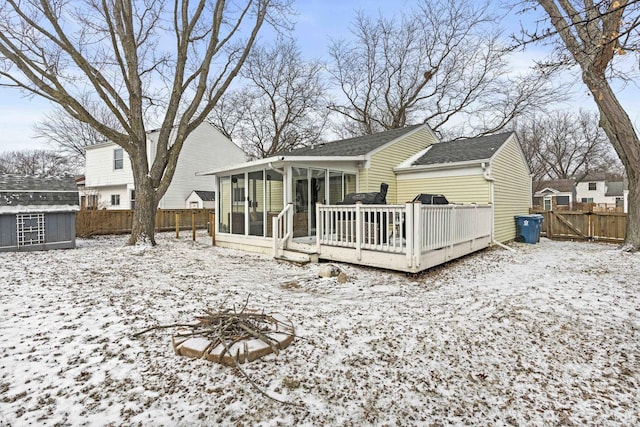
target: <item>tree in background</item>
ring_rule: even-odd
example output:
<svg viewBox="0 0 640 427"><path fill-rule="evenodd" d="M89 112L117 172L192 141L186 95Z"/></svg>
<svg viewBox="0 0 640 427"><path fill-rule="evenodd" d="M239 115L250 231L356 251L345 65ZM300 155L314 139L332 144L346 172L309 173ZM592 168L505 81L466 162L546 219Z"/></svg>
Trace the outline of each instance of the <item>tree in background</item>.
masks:
<svg viewBox="0 0 640 427"><path fill-rule="evenodd" d="M67 156L48 150L23 150L19 151L12 151L0 153L0 173L6 174L27 175L34 175L48 177L67 175L72 175L77 172L75 164Z"/></svg>
<svg viewBox="0 0 640 427"><path fill-rule="evenodd" d="M241 89L228 93L223 101L215 109L210 119L224 134L242 145L243 149L254 159L268 157L278 152L316 143L321 140L328 116L325 85L322 78L323 65L318 61L305 61L293 40L280 39L271 46L256 46L249 56L241 73L244 85Z"/></svg>
<svg viewBox="0 0 640 427"><path fill-rule="evenodd" d="M423 0L417 9L398 18L379 17L375 19L360 13L352 26L353 40L334 40L330 47L331 62L329 71L342 96L329 107L341 118L336 129L345 136L368 134L426 121L437 132L447 131L449 137L489 134L502 129L512 120L526 111L534 110L549 103L552 98L557 98L547 86L548 80L545 74L524 74L508 77L508 52L500 41L500 35L496 31L497 19L492 16L487 4L478 4L470 0L453 2L442 0ZM455 129L446 126L455 121Z"/></svg>
<svg viewBox="0 0 640 427"><path fill-rule="evenodd" d="M573 178L580 179L591 172L612 173L620 173L621 166L615 155L603 130L599 127L597 114L583 109L576 113L565 111L559 111L527 117L517 120L515 129L533 176L533 180L550 179L562 179Z"/></svg>
<svg viewBox="0 0 640 427"><path fill-rule="evenodd" d="M42 139L46 140L49 145L55 147L60 153L70 157L73 162L84 167L85 153L85 148L92 145L106 141L104 135L100 133L97 129L88 123L80 121L67 113L63 108L58 106L45 116L43 120L39 122L34 126L35 136ZM114 115L103 105L97 105L90 109L91 113L98 118L100 122L105 124L112 129L119 129L118 121ZM89 99L86 105L91 105Z"/></svg>
<svg viewBox="0 0 640 427"><path fill-rule="evenodd" d="M239 72L265 22L278 26L287 22L290 0L182 1L169 2L155 1L93 0L24 2L19 0L5 0L0 6L0 85L15 87L59 105L69 116L94 128L105 138L121 146L131 159L136 195L136 202L129 245L143 240L155 245L154 226L157 206L172 180L180 152L187 137L209 114ZM148 164L146 126L156 118L160 129L153 162ZM116 128L95 114L95 105L100 105L112 113L117 123Z"/></svg>
<svg viewBox="0 0 640 427"><path fill-rule="evenodd" d="M640 250L640 140L631 120L619 101L610 83L619 78L625 78L624 68L619 67L620 63L619 59L628 53L640 53L640 3L636 0L603 0L596 2L589 0L530 0L533 4L541 5L552 27L526 35L530 40L552 40L556 42L556 65L572 66L577 65L581 72L582 80L591 93L599 111L599 123L613 146L625 168L629 184L629 208L625 244L626 250L635 251Z"/></svg>

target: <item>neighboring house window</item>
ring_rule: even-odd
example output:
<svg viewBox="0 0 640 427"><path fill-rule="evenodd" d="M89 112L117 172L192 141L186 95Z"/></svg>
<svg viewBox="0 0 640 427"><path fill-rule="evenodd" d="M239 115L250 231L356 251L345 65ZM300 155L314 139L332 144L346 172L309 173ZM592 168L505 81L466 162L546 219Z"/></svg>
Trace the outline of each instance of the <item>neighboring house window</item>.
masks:
<svg viewBox="0 0 640 427"><path fill-rule="evenodd" d="M135 209L135 190L130 190L130 209L133 210Z"/></svg>
<svg viewBox="0 0 640 427"><path fill-rule="evenodd" d="M119 206L120 204L120 195L119 195L115 194L117 195L111 195L111 205L114 206Z"/></svg>
<svg viewBox="0 0 640 427"><path fill-rule="evenodd" d="M191 201L190 203L190 207L195 209L199 208L199 203L196 201Z"/></svg>
<svg viewBox="0 0 640 427"><path fill-rule="evenodd" d="M96 194L92 195L88 195L87 198L87 209L96 209L98 208L98 204L99 196Z"/></svg>
<svg viewBox="0 0 640 427"><path fill-rule="evenodd" d="M544 210L552 210L552 202L551 198L544 197Z"/></svg>
<svg viewBox="0 0 640 427"><path fill-rule="evenodd" d="M16 217L17 242L18 246L36 245L45 243L45 216L42 212L38 214L17 214Z"/></svg>
<svg viewBox="0 0 640 427"><path fill-rule="evenodd" d="M123 169L123 149L119 148L114 150L114 157L113 164L114 170L119 170Z"/></svg>
<svg viewBox="0 0 640 427"><path fill-rule="evenodd" d="M589 182L588 185L588 190L591 191L595 191L597 188L597 183L595 182Z"/></svg>
<svg viewBox="0 0 640 427"><path fill-rule="evenodd" d="M581 199L582 203L593 203L594 198L583 198Z"/></svg>

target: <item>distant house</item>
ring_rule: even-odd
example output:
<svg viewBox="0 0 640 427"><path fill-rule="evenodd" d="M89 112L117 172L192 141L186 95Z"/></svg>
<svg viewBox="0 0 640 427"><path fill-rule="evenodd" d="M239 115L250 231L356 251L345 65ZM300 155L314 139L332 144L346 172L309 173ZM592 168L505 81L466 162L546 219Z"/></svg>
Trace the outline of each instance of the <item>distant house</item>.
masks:
<svg viewBox="0 0 640 427"><path fill-rule="evenodd" d="M187 138L180 154L172 182L157 206L162 209L183 209L193 191L197 189L215 189L215 179L210 176L195 176L197 171L209 168L213 165L220 167L244 161L247 157L242 150L210 124L205 122L196 128ZM86 160L85 183L82 204L88 208L99 209L133 209L135 205L135 188L130 159L121 147L111 141L86 147ZM159 130L148 132L148 155L150 165L154 160Z"/></svg>
<svg viewBox="0 0 640 427"><path fill-rule="evenodd" d="M605 174L589 174L577 182L576 187L576 196L578 201L582 203L593 203L599 207L608 208L623 208L626 213L628 211L627 206L628 188L625 181L607 181Z"/></svg>
<svg viewBox="0 0 640 427"><path fill-rule="evenodd" d="M572 208L576 200L576 185L574 179L558 179L554 180L543 180L533 182L533 205L541 208L545 210L563 209L568 210Z"/></svg>
<svg viewBox="0 0 640 427"><path fill-rule="evenodd" d="M208 209L215 209L215 191L195 190L187 197L185 208Z"/></svg>
<svg viewBox="0 0 640 427"><path fill-rule="evenodd" d="M75 214L79 209L79 197L75 179L71 177L49 177L6 175L0 175L0 252L42 250L75 248Z"/></svg>
<svg viewBox="0 0 640 427"><path fill-rule="evenodd" d="M420 193L443 194L452 203L437 221L444 221L439 235L454 239L446 246L466 245L465 253L485 247L493 240L500 242L513 240L516 235L514 216L528 213L531 205L531 185L530 172L515 134L509 133L442 143L427 124L423 124L311 146L280 153L272 157L202 172L217 177L217 245L269 253L283 245L273 234L274 229L284 241L284 247L304 251L315 251L319 258L361 263L409 271L418 271L434 264L425 258L426 251L442 253L436 242L429 243L428 236L419 242L406 239L410 228L421 234L421 227L433 227L433 222L417 224L410 203ZM349 207L336 206L347 194L357 192L378 192L382 183L388 184L386 201L392 208L375 207L362 223L355 224ZM452 224L474 215L473 208L481 206L482 216L481 222L468 221L460 229ZM455 233L471 233L480 228L483 234L479 237L454 237ZM429 215L435 211L425 207L419 215ZM361 244L368 245L367 258L360 249ZM354 231L351 226L362 226L362 230ZM272 228L274 217L280 222ZM323 233L322 241L318 240L318 233ZM374 228L379 237L371 236ZM351 241L349 236L357 236L356 241ZM384 251L396 251L392 256ZM448 254L441 259L452 259Z"/></svg>

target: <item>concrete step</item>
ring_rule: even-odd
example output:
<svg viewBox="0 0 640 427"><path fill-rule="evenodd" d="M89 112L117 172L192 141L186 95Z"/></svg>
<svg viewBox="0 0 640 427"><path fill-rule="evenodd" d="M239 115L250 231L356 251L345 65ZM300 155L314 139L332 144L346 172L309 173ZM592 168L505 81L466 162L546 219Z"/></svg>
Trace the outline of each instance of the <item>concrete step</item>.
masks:
<svg viewBox="0 0 640 427"><path fill-rule="evenodd" d="M285 249L282 254L282 255L275 257L277 259L298 264L306 264L312 262L317 263L319 258L317 253L304 252L296 250Z"/></svg>

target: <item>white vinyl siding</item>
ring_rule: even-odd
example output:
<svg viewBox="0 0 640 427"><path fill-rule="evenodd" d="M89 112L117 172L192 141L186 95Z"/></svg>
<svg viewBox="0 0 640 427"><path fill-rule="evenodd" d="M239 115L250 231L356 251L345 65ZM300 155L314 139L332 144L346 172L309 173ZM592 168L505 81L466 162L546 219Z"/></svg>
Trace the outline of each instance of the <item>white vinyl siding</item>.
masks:
<svg viewBox="0 0 640 427"><path fill-rule="evenodd" d="M208 123L203 123L190 134L183 146L171 184L159 204L159 208L168 209L184 209L186 199L193 190L215 191L215 178L211 176L195 176L196 172L219 168L236 163L240 163L246 160L244 152ZM134 189L134 180L129 156L123 151L122 169L114 170L116 159L114 151L119 149L115 143L106 143L91 147L86 150L86 171L85 175L87 192L98 194L100 198L100 206L108 208L129 209L131 205L129 191ZM151 132L148 136L148 156L150 165L155 157L156 140L159 132ZM120 194L120 205L112 207L110 203L110 194ZM116 186L118 191L113 193Z"/></svg>

